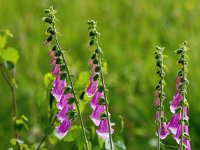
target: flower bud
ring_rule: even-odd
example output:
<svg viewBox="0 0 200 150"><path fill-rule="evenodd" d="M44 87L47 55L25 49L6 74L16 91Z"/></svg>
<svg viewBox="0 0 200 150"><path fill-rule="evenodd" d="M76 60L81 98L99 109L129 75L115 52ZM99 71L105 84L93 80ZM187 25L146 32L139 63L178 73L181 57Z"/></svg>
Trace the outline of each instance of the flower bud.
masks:
<svg viewBox="0 0 200 150"><path fill-rule="evenodd" d="M47 40L45 41L50 42L53 40L53 36L51 34L47 39Z"/></svg>
<svg viewBox="0 0 200 150"><path fill-rule="evenodd" d="M63 72L59 74L60 76L60 80L62 80L66 79L67 75L65 72Z"/></svg>
<svg viewBox="0 0 200 150"><path fill-rule="evenodd" d="M56 57L56 64L61 64L62 63L62 59L58 57L57 59Z"/></svg>
<svg viewBox="0 0 200 150"><path fill-rule="evenodd" d="M65 70L65 66L66 65L62 64L60 66L60 71L64 71Z"/></svg>
<svg viewBox="0 0 200 150"><path fill-rule="evenodd" d="M58 50L57 50L55 54L56 57L61 56L61 54L62 52Z"/></svg>
<svg viewBox="0 0 200 150"><path fill-rule="evenodd" d="M57 45L54 45L52 48L53 52L54 51L58 49Z"/></svg>
<svg viewBox="0 0 200 150"><path fill-rule="evenodd" d="M97 81L99 77L99 74L95 74L93 78L94 81Z"/></svg>
<svg viewBox="0 0 200 150"><path fill-rule="evenodd" d="M67 94L72 92L72 87L70 86L68 86L64 88L64 93Z"/></svg>
<svg viewBox="0 0 200 150"><path fill-rule="evenodd" d="M72 104L77 100L73 97L70 97L68 100L68 104Z"/></svg>
<svg viewBox="0 0 200 150"><path fill-rule="evenodd" d="M94 59L93 62L93 64L98 64L98 60L96 59Z"/></svg>
<svg viewBox="0 0 200 150"><path fill-rule="evenodd" d="M98 47L95 51L95 53L100 54L102 51L100 47Z"/></svg>
<svg viewBox="0 0 200 150"><path fill-rule="evenodd" d="M100 66L96 66L95 68L95 72L100 72L101 68Z"/></svg>
<svg viewBox="0 0 200 150"><path fill-rule="evenodd" d="M105 98L101 98L100 100L99 98L98 105L105 105Z"/></svg>
<svg viewBox="0 0 200 150"><path fill-rule="evenodd" d="M51 24L53 21L53 19L49 17L44 17L42 20L47 23Z"/></svg>
<svg viewBox="0 0 200 150"><path fill-rule="evenodd" d="M96 53L93 53L90 58L93 59L97 58L96 57Z"/></svg>

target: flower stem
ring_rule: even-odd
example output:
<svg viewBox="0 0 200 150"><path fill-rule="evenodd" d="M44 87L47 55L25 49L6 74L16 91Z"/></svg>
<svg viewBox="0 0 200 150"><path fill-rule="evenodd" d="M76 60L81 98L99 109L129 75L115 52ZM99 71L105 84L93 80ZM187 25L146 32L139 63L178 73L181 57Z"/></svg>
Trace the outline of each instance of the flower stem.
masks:
<svg viewBox="0 0 200 150"><path fill-rule="evenodd" d="M72 93L74 97L76 100L75 102L78 113L79 118L81 126L84 139L85 147L87 150L89 150L88 143L87 139L84 125L81 113L80 112L79 103L76 96L74 89L73 81L72 80L69 70L67 63L64 57L63 52L62 54L61 52L61 56L63 60L66 70L67 75L69 79L72 90ZM62 49L60 45L59 44L56 33L55 34L55 42L58 47L58 49L62 52ZM55 24L53 24L53 28L56 32L55 28Z"/></svg>
<svg viewBox="0 0 200 150"><path fill-rule="evenodd" d="M37 146L36 150L39 150L43 143L44 143L44 141L46 140L50 133L45 134L40 141L40 143L38 144L38 146ZM53 126L56 120L57 120L57 116L55 115L54 118L52 120L51 126ZM56 113L57 114L57 113Z"/></svg>
<svg viewBox="0 0 200 150"><path fill-rule="evenodd" d="M181 108L181 139L180 146L180 150L183 150L185 148L183 147L184 143L183 139L184 137L183 138L184 132L184 120L183 122L184 118L184 103L182 103L181 106L182 110ZM183 61L184 59L182 70L183 68L183 80L184 84L183 82L184 86L184 90L186 89L185 85L186 87L185 82L185 55L183 55ZM185 101L185 93L184 91L182 97L183 95L183 101Z"/></svg>
<svg viewBox="0 0 200 150"><path fill-rule="evenodd" d="M18 141L18 138L19 136L14 126L15 125L15 121L17 117L17 111L16 96L16 92L15 85L11 83L13 82L11 80L14 79L15 79L15 72L16 72L15 68L12 70L11 75L12 75L10 80L7 74L5 70L4 72L4 66L2 65L0 66L2 74L2 75L4 79L8 85L11 91L12 95L12 116L13 126L15 141L16 139L17 150L20 150L20 145Z"/></svg>
<svg viewBox="0 0 200 150"><path fill-rule="evenodd" d="M109 113L108 106L108 101L106 92L106 88L104 78L104 76L102 64L102 58L101 57L102 53L100 53L99 58L99 64L101 68L100 71L101 69L100 74L100 76L103 88L103 91L105 99L106 113L106 114L108 118L108 127L109 135L110 149L113 150L112 141L111 126ZM97 43L97 47L100 47L98 45Z"/></svg>

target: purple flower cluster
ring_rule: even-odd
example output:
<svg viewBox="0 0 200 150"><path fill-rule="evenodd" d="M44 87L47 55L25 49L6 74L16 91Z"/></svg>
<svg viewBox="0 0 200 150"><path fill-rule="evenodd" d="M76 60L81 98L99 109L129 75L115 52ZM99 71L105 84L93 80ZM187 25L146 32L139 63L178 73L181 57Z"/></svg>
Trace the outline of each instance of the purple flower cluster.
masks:
<svg viewBox="0 0 200 150"><path fill-rule="evenodd" d="M49 53L49 55L51 59L50 63L52 67L52 74L57 77L56 78L52 85L53 85L53 87L51 91L51 93L55 98L57 102L57 105L56 105L59 110L58 115L57 113L57 118L60 122L60 125L56 127L56 133L57 137L61 139L62 138L66 135L70 128L71 124L71 119L69 113L73 111L74 109L73 103L72 105L68 100L74 96L68 91L64 89L66 89L71 86L67 86L66 79L67 78L62 77L64 70L61 61L62 61L60 57L59 53L61 53L58 49L56 45L55 45ZM45 44L47 44L46 42Z"/></svg>
<svg viewBox="0 0 200 150"><path fill-rule="evenodd" d="M99 79L98 81L100 68L98 62L96 58L98 54L94 53L91 57L91 58L88 62L89 66L90 64L91 72L92 72L89 81L90 79L90 83L86 90L86 93L88 97L92 97L90 103L90 105L93 110L92 114L90 116L91 119L98 128L96 131L97 134L105 140L109 138L109 132L108 119L109 118L105 117L105 113L106 109L104 96L103 91L103 87L99 85ZM111 133L115 132L114 131L110 126Z"/></svg>
<svg viewBox="0 0 200 150"><path fill-rule="evenodd" d="M174 139L176 140L177 144L180 144L181 138L181 136L182 128L180 123L181 119L181 111L178 110L181 110L179 106L180 104L181 99L182 101L182 97L179 93L180 79L180 78L178 75L176 78L176 91L172 101L170 101L170 109L173 114L171 119L167 126L169 130L170 130L173 135ZM189 118L187 114L188 109L185 105L183 108L184 121L187 122L188 122ZM188 139L184 138L183 142L184 142L186 150L190 150L191 149L190 145L190 141ZM184 133L189 134L188 130L188 126L186 125L183 126L184 130Z"/></svg>

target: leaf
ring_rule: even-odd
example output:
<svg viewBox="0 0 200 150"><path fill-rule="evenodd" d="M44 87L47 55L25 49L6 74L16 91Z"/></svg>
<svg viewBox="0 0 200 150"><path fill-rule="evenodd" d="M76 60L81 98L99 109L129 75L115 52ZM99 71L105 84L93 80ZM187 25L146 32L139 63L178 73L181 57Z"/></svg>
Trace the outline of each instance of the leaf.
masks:
<svg viewBox="0 0 200 150"><path fill-rule="evenodd" d="M70 142L71 142L75 141L78 137L82 137L82 131L80 126L72 126L67 135L64 137L63 141Z"/></svg>
<svg viewBox="0 0 200 150"><path fill-rule="evenodd" d="M19 55L17 50L11 47L6 48L8 49L2 50L0 52L0 56L2 59L2 60L6 62L7 61L9 61L12 62L15 66L19 58Z"/></svg>
<svg viewBox="0 0 200 150"><path fill-rule="evenodd" d="M161 150L165 150L165 144L161 143L160 142Z"/></svg>
<svg viewBox="0 0 200 150"><path fill-rule="evenodd" d="M113 144L114 150L126 150L126 145L125 147L124 141L121 137L117 136L113 139ZM109 139L105 141L105 148L106 150L110 150L110 143Z"/></svg>
<svg viewBox="0 0 200 150"><path fill-rule="evenodd" d="M103 61L102 64L104 74L107 74L108 73L107 66L107 62L105 61Z"/></svg>
<svg viewBox="0 0 200 150"><path fill-rule="evenodd" d="M84 71L80 73L76 82L75 87L76 89L76 87L80 89L81 88L86 88L87 84L88 86L89 80L89 73Z"/></svg>
<svg viewBox="0 0 200 150"><path fill-rule="evenodd" d="M55 79L55 77L50 73L46 73L44 76L43 81L44 79L44 83L47 88L52 85L52 83Z"/></svg>

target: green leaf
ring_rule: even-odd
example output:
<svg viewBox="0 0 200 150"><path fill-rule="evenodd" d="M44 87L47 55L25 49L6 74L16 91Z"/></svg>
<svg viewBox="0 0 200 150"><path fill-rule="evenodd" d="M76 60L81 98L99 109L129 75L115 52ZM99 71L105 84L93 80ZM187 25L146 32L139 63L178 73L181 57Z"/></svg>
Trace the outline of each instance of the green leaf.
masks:
<svg viewBox="0 0 200 150"><path fill-rule="evenodd" d="M17 50L11 47L6 48L8 49L2 50L0 52L0 56L2 59L2 60L6 62L7 61L9 61L12 62L15 66L19 58L19 55Z"/></svg>
<svg viewBox="0 0 200 150"><path fill-rule="evenodd" d="M165 144L161 143L160 142L161 150L165 150Z"/></svg>
<svg viewBox="0 0 200 150"><path fill-rule="evenodd" d="M44 79L44 83L47 88L52 85L52 83L55 79L55 77L50 73L46 73L44 76L43 81Z"/></svg>
<svg viewBox="0 0 200 150"><path fill-rule="evenodd" d="M74 141L79 137L83 138L82 137L82 131L80 126L72 126L68 133L64 138L63 141L69 142L73 142Z"/></svg>
<svg viewBox="0 0 200 150"><path fill-rule="evenodd" d="M126 148L123 138L119 137L120 136L115 136L115 138L113 140L113 144L114 150L126 150ZM106 140L105 143L105 149L108 150L110 149L110 144L109 140Z"/></svg>
<svg viewBox="0 0 200 150"><path fill-rule="evenodd" d="M103 61L102 64L104 74L107 74L108 73L107 66L107 62L105 61Z"/></svg>
<svg viewBox="0 0 200 150"><path fill-rule="evenodd" d="M44 130L45 135L48 135L53 132L54 128L54 127L50 125L51 126L46 127Z"/></svg>
<svg viewBox="0 0 200 150"><path fill-rule="evenodd" d="M86 88L87 84L88 86L89 80L89 73L84 71L80 73L76 82L75 87L76 88L80 88L78 89L82 88Z"/></svg>

